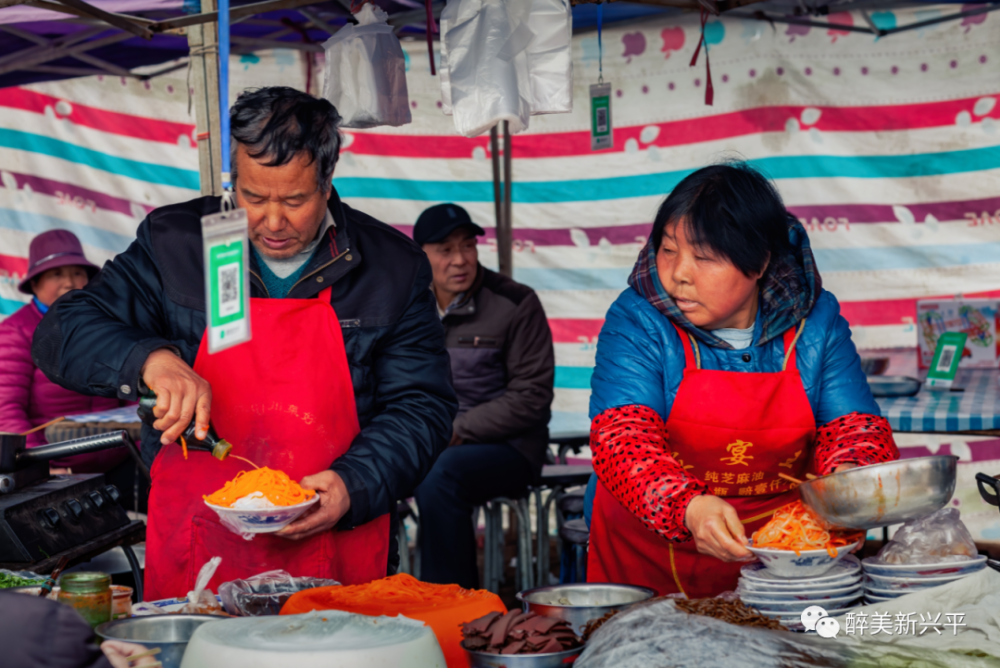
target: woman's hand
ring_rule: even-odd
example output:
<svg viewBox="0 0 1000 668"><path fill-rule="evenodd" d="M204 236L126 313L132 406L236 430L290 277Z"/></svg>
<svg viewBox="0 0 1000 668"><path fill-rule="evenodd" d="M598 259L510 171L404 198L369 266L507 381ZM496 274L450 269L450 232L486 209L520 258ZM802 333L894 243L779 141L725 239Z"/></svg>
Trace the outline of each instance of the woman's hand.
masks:
<svg viewBox="0 0 1000 668"><path fill-rule="evenodd" d="M193 419L197 418L196 438L202 439L206 437L210 420L210 411L212 396L210 385L179 357L166 348L154 351L148 356L141 373L144 383L156 394L157 400L153 413L157 419L152 426L162 432L161 443L165 445L176 441L184 432Z"/></svg>
<svg viewBox="0 0 1000 668"><path fill-rule="evenodd" d="M101 644L101 649L104 654L113 668L131 668L133 665L137 667L156 664L157 660L151 656L140 658L134 664L130 661L130 657L146 652L147 648L140 644L126 642L113 640L108 640Z"/></svg>
<svg viewBox="0 0 1000 668"><path fill-rule="evenodd" d="M700 553L713 556L725 562L750 561L754 555L746 548L747 540L745 531L734 507L719 497L711 495L701 495L691 500L685 513L685 525L692 532L697 549Z"/></svg>
<svg viewBox="0 0 1000 668"><path fill-rule="evenodd" d="M834 473L838 473L844 471L852 469L857 468L857 464L850 463L846 463L839 466L834 469Z"/></svg>

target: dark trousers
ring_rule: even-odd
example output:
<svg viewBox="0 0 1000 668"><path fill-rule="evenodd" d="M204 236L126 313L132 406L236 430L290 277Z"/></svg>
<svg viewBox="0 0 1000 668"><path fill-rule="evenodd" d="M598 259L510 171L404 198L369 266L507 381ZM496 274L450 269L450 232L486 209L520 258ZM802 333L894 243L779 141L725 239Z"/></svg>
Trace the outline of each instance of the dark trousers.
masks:
<svg viewBox="0 0 1000 668"><path fill-rule="evenodd" d="M445 584L456 583L465 588L479 588L474 528L472 514L474 508L493 498L502 496L513 497L523 494L533 477L532 468L528 460L511 446L504 444L464 444L450 447L439 457L431 471L415 492L420 514L420 580L428 582Z"/></svg>

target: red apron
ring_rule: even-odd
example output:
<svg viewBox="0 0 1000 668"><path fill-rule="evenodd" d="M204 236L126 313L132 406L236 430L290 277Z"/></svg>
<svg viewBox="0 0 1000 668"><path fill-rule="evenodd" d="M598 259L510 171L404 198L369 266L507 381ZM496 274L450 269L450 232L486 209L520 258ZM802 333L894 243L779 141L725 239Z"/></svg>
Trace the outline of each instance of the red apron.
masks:
<svg viewBox="0 0 1000 668"><path fill-rule="evenodd" d="M813 414L795 363L796 327L783 335L786 353L784 370L774 373L732 372L700 369L700 352L693 337L675 325L684 347L686 367L666 425L673 457L694 477L707 483L710 492L734 505L749 536L769 520L775 509L799 497L777 474L781 472L800 478L805 474L816 429ZM593 509L588 564L588 581L626 583L650 587L660 595L683 592L691 598L711 597L736 587L742 563L727 563L697 552L694 541L671 543L649 529L599 483Z"/></svg>
<svg viewBox="0 0 1000 668"><path fill-rule="evenodd" d="M330 301L330 287L316 299L250 299L253 340L210 356L207 351L207 336L203 338L193 370L209 382L213 393L212 422L218 433L233 444L233 453L259 464L286 472L294 481L329 468L333 461L346 452L359 430L353 387L340 325ZM388 514L347 532L328 531L298 542L261 533L248 542L222 525L203 499L250 465L233 458L220 462L204 451L191 451L185 461L180 446L164 446L153 463L147 532L145 596L148 601L188 594L202 565L216 555L223 559L209 586L215 591L220 583L280 568L296 576L331 578L346 584L359 584L385 576L388 556Z"/></svg>

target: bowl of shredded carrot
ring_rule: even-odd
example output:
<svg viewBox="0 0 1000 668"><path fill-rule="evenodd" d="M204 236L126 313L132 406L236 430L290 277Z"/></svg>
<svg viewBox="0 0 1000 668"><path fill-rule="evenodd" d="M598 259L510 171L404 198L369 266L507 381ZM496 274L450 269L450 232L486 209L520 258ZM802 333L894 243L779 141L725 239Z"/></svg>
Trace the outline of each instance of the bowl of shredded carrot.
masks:
<svg viewBox="0 0 1000 668"><path fill-rule="evenodd" d="M244 533L269 533L278 531L302 515L320 499L314 490L304 489L284 472L262 467L249 471L243 471L214 493L203 497L206 505L214 510L225 525Z"/></svg>
<svg viewBox="0 0 1000 668"><path fill-rule="evenodd" d="M828 529L817 514L799 500L779 508L769 522L753 534L748 548L764 565L768 570L780 577L795 578L815 577L824 574L860 544L865 539L865 532Z"/></svg>

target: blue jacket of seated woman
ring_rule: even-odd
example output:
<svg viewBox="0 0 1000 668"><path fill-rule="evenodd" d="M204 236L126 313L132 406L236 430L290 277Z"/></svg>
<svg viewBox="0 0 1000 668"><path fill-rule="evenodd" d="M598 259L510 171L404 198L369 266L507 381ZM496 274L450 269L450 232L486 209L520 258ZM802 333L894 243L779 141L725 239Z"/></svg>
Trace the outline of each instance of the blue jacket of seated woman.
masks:
<svg viewBox="0 0 1000 668"><path fill-rule="evenodd" d="M851 412L882 415L870 391L847 321L841 316L837 299L822 287L805 231L797 222L790 222L791 251L764 275L761 301L755 324L753 342L749 348L737 350L710 333L693 326L685 318L677 323L697 337L703 368L737 372L780 372L784 359L783 331L776 331L775 323L788 321L789 312L807 314L805 327L795 346L799 373L818 427ZM655 272L655 253L648 244L641 252L629 286L610 307L598 339L595 369L591 380L590 419L608 409L628 405L642 405L654 409L665 421L668 417L684 372L685 358L681 340L670 319L652 303L665 298ZM585 500L585 513L588 525L597 479L592 475ZM636 277L641 270L649 271L651 280L643 282ZM785 289L772 290L775 281L783 281ZM659 295L645 294L654 289L661 291ZM774 294L788 295L782 300ZM767 340L761 341L766 330Z"/></svg>

